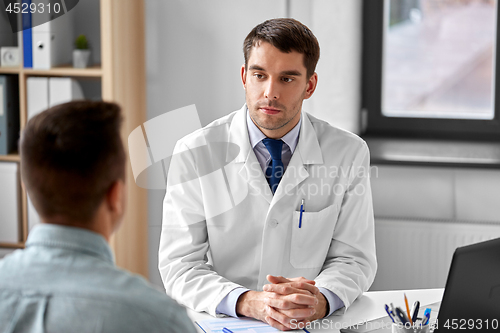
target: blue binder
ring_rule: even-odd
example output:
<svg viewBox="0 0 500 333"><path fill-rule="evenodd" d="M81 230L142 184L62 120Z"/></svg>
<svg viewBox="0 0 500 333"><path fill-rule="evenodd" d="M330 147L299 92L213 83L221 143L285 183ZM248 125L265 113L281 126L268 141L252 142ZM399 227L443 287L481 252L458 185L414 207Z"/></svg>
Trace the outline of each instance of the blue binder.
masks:
<svg viewBox="0 0 500 333"><path fill-rule="evenodd" d="M17 145L19 137L20 127L19 97L18 80L18 75L0 75L0 155L4 155L15 152L17 149Z"/></svg>
<svg viewBox="0 0 500 333"><path fill-rule="evenodd" d="M33 61L32 38L32 19L31 14L29 9L26 13L22 13L22 17L23 39L23 50L24 68L33 68ZM21 4L28 4L28 9L31 3L31 0L23 0Z"/></svg>

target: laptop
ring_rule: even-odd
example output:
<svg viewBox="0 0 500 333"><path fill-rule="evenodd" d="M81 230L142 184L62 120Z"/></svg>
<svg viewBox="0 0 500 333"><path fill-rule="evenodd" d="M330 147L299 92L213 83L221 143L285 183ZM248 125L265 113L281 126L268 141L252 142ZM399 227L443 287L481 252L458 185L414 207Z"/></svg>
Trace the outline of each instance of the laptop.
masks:
<svg viewBox="0 0 500 333"><path fill-rule="evenodd" d="M500 331L500 238L457 248L454 254L438 316L438 321L434 332L463 331Z"/></svg>
<svg viewBox="0 0 500 333"><path fill-rule="evenodd" d="M456 331L465 332L487 331L500 332L500 238L457 248L453 257L436 323L432 325L435 333ZM365 333L391 332L389 317L373 320L372 324L377 323L384 328L367 330L366 327L350 327L340 332ZM424 304L423 308L431 307L434 313L439 304L435 303L430 306ZM370 325L371 328L378 325ZM431 324L434 322L431 317Z"/></svg>

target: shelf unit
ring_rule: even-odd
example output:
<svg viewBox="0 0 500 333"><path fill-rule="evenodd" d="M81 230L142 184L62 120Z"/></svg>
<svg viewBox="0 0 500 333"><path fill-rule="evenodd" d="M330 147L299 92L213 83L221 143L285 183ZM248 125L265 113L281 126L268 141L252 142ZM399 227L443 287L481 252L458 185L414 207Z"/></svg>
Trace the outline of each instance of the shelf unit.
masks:
<svg viewBox="0 0 500 333"><path fill-rule="evenodd" d="M27 99L26 86L27 78L31 76L43 76L52 77L56 76L97 79L101 81L101 100L117 102L122 108L124 119L122 131L122 138L126 148L128 134L134 129L146 121L145 62L145 53L144 0L99 0L100 18L100 32L101 64L84 69L77 69L70 66L61 66L45 70L22 68L12 68L0 67L0 74L19 75L20 115L21 131L27 122ZM133 272L147 277L147 191L138 187L134 181L130 164L127 162L127 210L122 224L110 241L115 257L117 265ZM24 187L21 183L21 241L17 243L0 243L0 248L23 248L28 235L27 198ZM0 155L0 162L21 162L18 153L6 155Z"/></svg>

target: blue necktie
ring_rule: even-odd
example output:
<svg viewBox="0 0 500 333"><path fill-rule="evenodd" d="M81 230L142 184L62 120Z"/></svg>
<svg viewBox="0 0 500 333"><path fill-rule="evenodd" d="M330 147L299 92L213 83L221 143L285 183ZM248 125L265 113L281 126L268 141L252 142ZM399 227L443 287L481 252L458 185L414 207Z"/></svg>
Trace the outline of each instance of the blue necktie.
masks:
<svg viewBox="0 0 500 333"><path fill-rule="evenodd" d="M268 150L271 156L271 161L265 172L266 178L268 182L273 193L275 192L282 177L284 173L284 166L281 158L283 142L282 140L278 140L267 138L261 140Z"/></svg>

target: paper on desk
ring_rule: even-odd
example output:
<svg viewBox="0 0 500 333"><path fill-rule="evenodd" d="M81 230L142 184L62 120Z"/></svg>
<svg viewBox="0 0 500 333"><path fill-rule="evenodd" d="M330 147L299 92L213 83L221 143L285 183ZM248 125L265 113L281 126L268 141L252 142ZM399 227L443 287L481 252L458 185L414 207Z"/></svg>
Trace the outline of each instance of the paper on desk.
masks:
<svg viewBox="0 0 500 333"><path fill-rule="evenodd" d="M230 329L233 333L261 333L276 332L280 332L279 330L272 327L262 322L252 319L240 318L216 318L212 319L209 319L195 322L204 332L209 333L222 333L223 327ZM290 332L305 332L302 330L297 330L295 331L287 331Z"/></svg>

